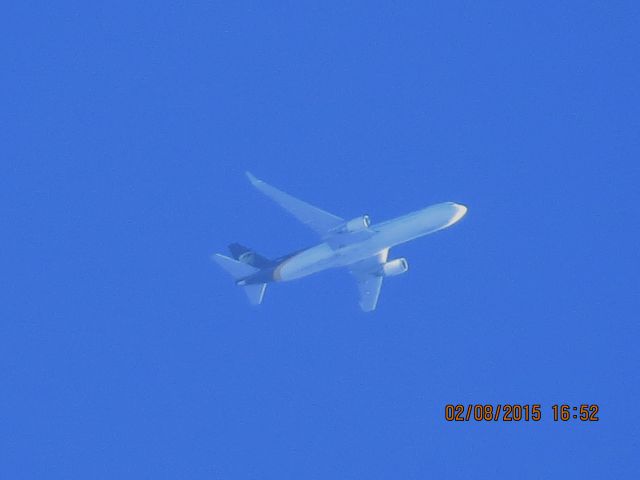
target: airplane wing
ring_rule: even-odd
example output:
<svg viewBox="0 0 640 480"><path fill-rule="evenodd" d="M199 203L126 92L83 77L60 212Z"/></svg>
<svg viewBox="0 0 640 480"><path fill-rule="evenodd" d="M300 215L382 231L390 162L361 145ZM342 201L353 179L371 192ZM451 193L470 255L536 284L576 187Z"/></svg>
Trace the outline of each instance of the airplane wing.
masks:
<svg viewBox="0 0 640 480"><path fill-rule="evenodd" d="M353 264L349 268L351 273L356 279L360 297L359 304L362 310L366 312L375 310L379 296L383 280L383 276L378 274L381 265L387 261L389 249L385 249L374 256Z"/></svg>
<svg viewBox="0 0 640 480"><path fill-rule="evenodd" d="M323 236L333 229L345 223L345 220L296 198L258 179L249 172L245 173L254 187L277 203L300 221L311 228L319 234Z"/></svg>

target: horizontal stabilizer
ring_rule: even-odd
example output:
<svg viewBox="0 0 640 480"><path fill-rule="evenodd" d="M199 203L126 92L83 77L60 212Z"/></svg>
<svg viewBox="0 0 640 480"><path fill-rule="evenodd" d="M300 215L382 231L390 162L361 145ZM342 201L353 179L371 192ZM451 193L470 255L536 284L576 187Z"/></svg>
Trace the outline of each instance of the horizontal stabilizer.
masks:
<svg viewBox="0 0 640 480"><path fill-rule="evenodd" d="M212 259L230 274L231 274L236 281L249 276L259 271L259 269L247 264L220 254L213 254ZM251 304L256 305L260 304L263 299L266 287L266 283L258 284L241 285Z"/></svg>
<svg viewBox="0 0 640 480"><path fill-rule="evenodd" d="M244 290L249 300L252 305L260 305L263 299L266 287L266 283L261 284L256 284L246 285L242 287Z"/></svg>
<svg viewBox="0 0 640 480"><path fill-rule="evenodd" d="M220 254L214 254L212 257L213 260L237 280L251 275L259 271L259 269L245 263L233 259Z"/></svg>

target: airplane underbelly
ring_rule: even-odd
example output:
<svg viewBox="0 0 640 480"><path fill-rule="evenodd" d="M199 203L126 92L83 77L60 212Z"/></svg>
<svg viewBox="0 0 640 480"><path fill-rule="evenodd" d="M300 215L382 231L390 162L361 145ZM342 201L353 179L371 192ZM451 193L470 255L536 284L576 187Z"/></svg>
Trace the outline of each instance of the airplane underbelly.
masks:
<svg viewBox="0 0 640 480"><path fill-rule="evenodd" d="M466 210L455 204L449 202L438 204L391 221L384 225L381 229L381 233L380 240L382 240L389 246L393 246L427 234L433 233L449 226L459 220Z"/></svg>
<svg viewBox="0 0 640 480"><path fill-rule="evenodd" d="M289 281L304 277L327 269L346 266L377 254L382 247L379 247L376 242L369 240L356 245L335 250L325 243L307 250L286 260L275 269L273 275L274 281Z"/></svg>
<svg viewBox="0 0 640 480"><path fill-rule="evenodd" d="M274 280L279 281L288 281L303 277L335 266L335 252L326 244L321 244L298 254L286 260L275 269L274 274Z"/></svg>
<svg viewBox="0 0 640 480"><path fill-rule="evenodd" d="M450 225L459 219L467 210L461 210L457 204L446 203L433 206L380 225L375 235L365 240L334 250L326 242L304 251L284 261L274 270L273 277L274 281L288 281L304 277L330 268L346 266L375 255L382 250L421 236L437 231Z"/></svg>

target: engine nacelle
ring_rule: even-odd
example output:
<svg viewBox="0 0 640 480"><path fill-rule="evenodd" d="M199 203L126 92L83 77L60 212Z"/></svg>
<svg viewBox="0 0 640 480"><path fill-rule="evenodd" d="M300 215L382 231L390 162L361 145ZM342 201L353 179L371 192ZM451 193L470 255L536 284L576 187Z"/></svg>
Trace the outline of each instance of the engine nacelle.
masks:
<svg viewBox="0 0 640 480"><path fill-rule="evenodd" d="M363 215L347 222L341 226L336 230L336 233L351 233L366 230L371 224L369 215Z"/></svg>
<svg viewBox="0 0 640 480"><path fill-rule="evenodd" d="M382 276L389 277L399 275L405 273L408 269L408 261L404 258L400 258L387 262L382 265L380 273Z"/></svg>

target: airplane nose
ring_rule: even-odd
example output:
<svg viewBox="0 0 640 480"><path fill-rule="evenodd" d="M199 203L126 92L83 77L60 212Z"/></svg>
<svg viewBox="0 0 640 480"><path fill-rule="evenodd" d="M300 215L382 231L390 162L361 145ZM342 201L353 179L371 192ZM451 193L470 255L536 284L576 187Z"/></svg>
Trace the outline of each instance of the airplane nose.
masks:
<svg viewBox="0 0 640 480"><path fill-rule="evenodd" d="M459 220L466 215L468 208L464 205L455 203L451 203L454 208L454 212L450 221L449 225L451 225Z"/></svg>
<svg viewBox="0 0 640 480"><path fill-rule="evenodd" d="M459 214L459 217L457 218L462 218L467 213L468 209L465 205L459 204L454 204Z"/></svg>

